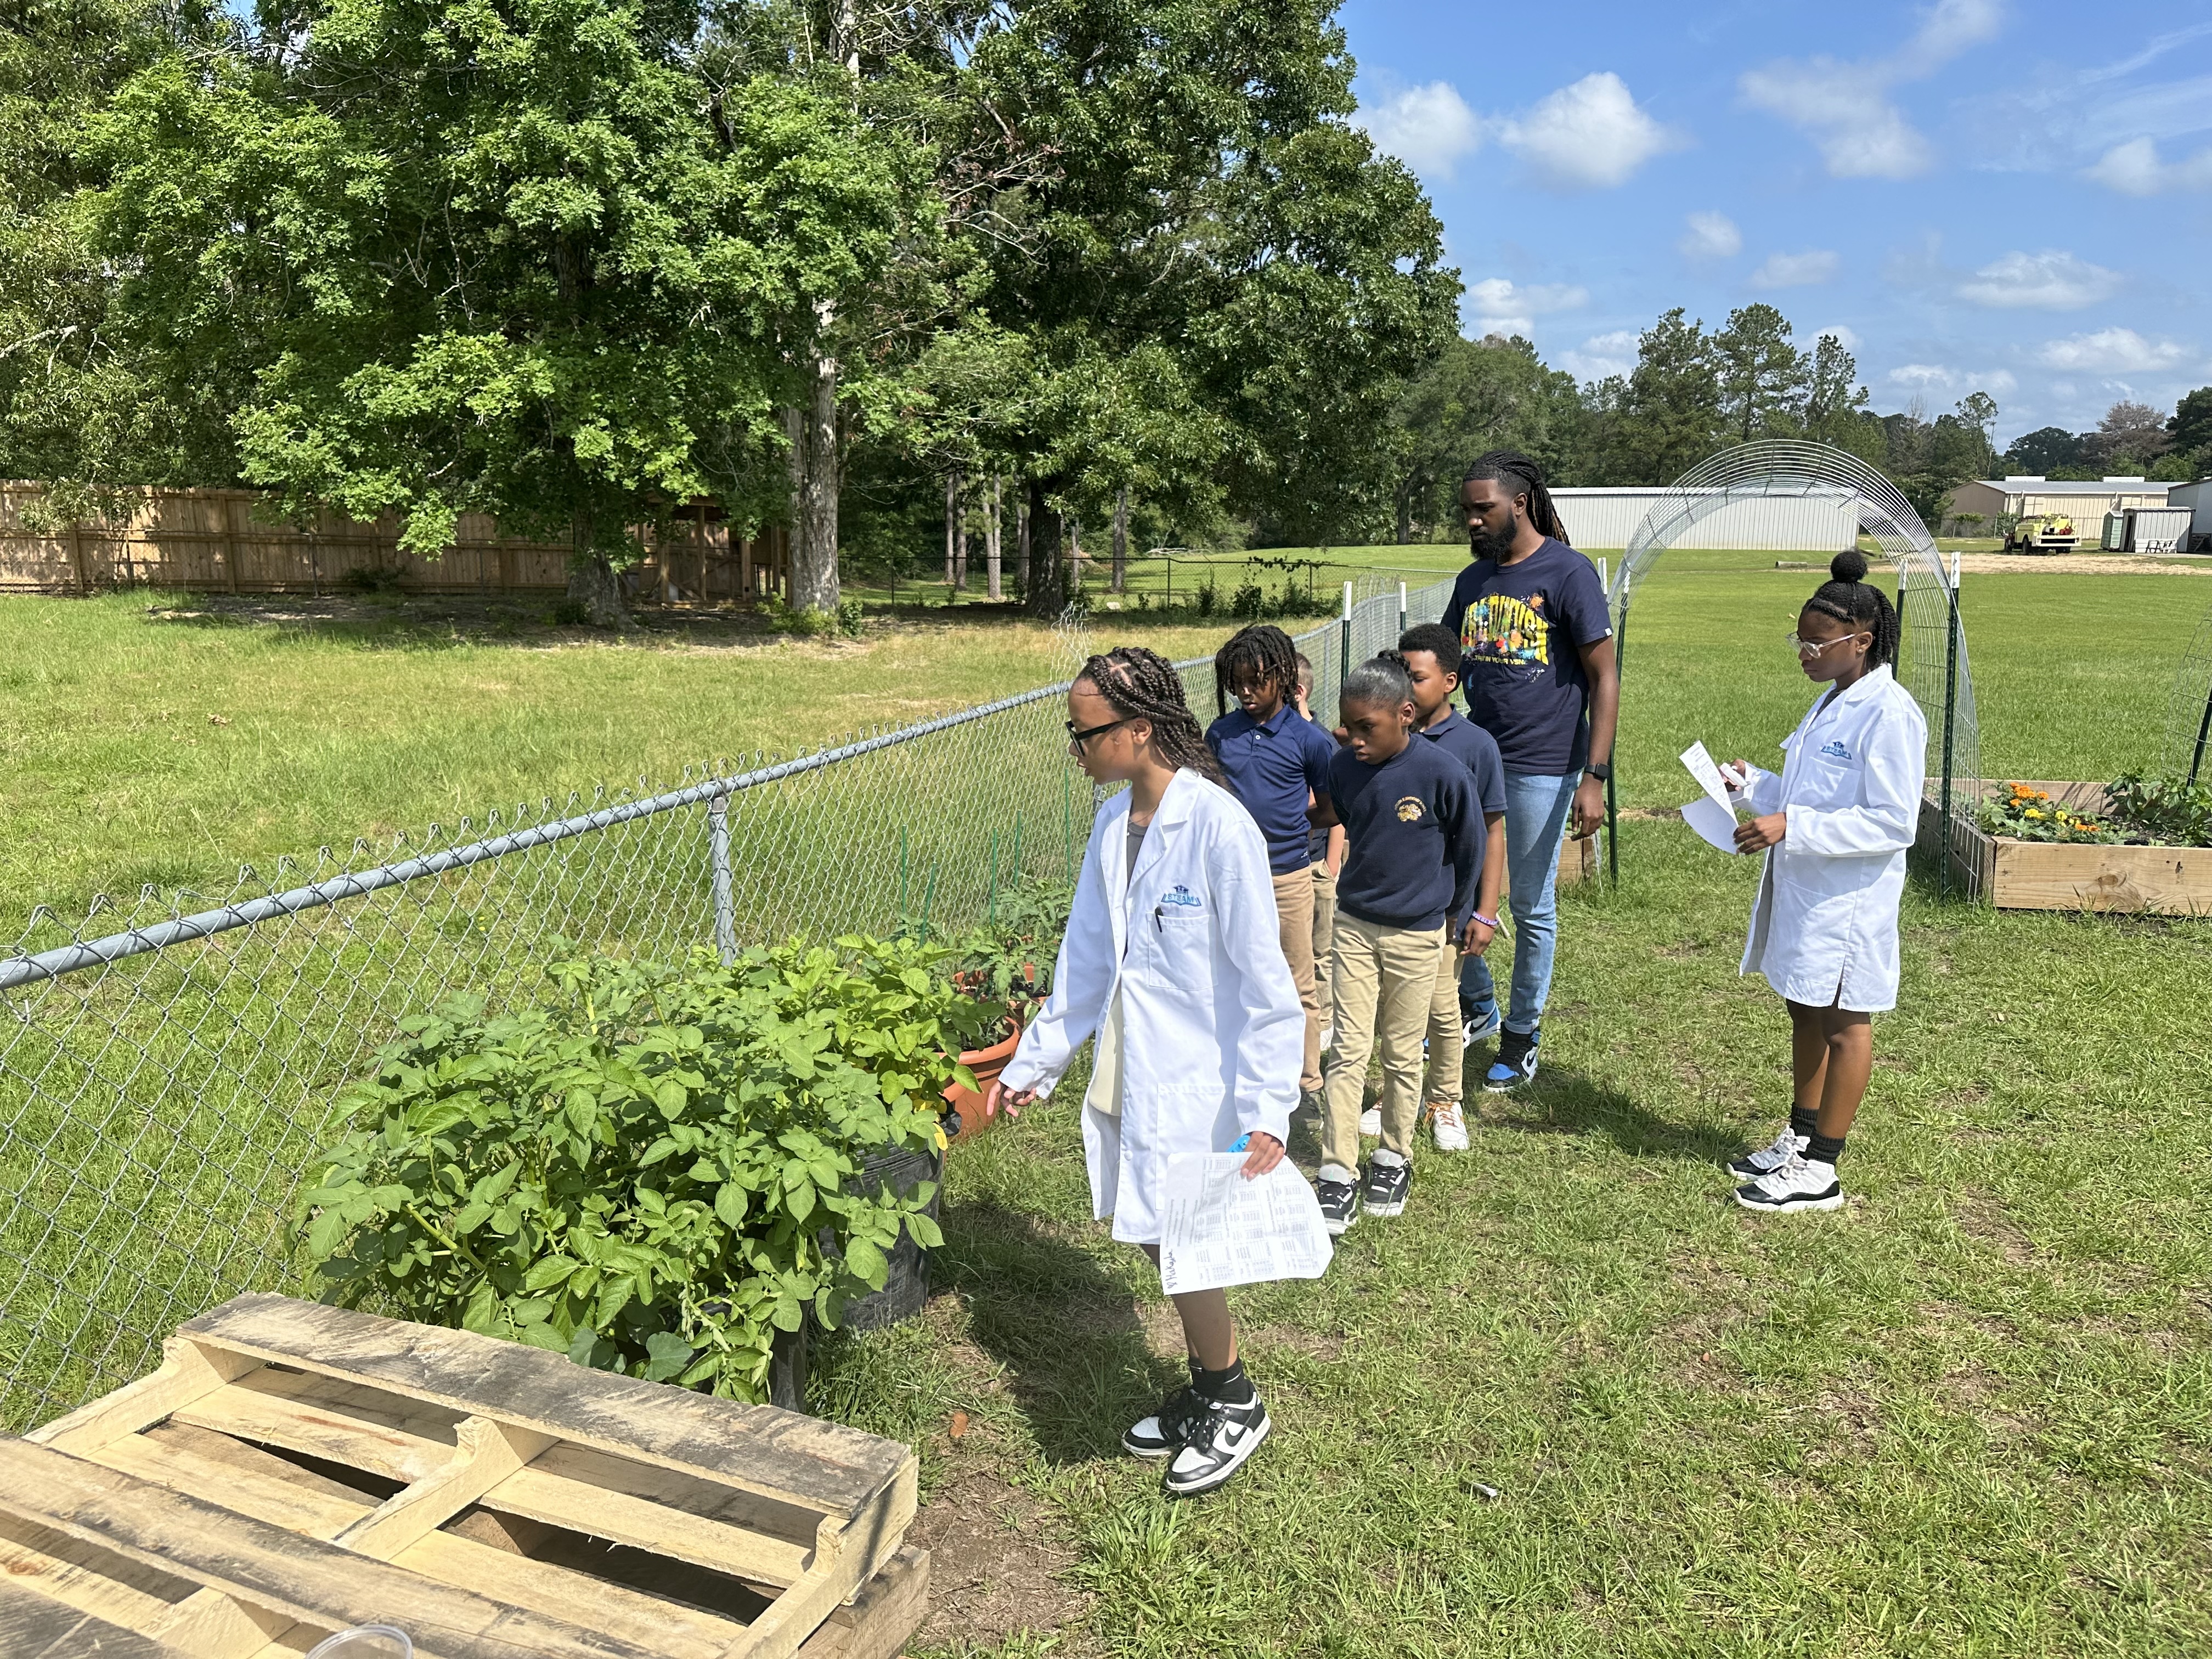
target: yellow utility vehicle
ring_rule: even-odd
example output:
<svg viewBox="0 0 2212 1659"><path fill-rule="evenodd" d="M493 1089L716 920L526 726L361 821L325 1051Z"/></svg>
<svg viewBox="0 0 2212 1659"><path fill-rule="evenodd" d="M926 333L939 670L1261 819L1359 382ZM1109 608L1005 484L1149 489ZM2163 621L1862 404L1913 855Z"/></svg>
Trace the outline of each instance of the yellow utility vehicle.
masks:
<svg viewBox="0 0 2212 1659"><path fill-rule="evenodd" d="M2033 555L2052 555L2075 550L2081 541L2072 517L2061 512L2023 517L2007 532L2004 546L2005 552Z"/></svg>

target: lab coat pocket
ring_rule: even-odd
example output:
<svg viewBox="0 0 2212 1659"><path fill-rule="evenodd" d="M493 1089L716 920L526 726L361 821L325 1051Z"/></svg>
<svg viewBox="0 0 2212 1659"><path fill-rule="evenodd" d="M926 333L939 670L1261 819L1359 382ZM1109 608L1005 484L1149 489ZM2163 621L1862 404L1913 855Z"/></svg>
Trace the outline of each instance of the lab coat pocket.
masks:
<svg viewBox="0 0 2212 1659"><path fill-rule="evenodd" d="M1212 990L1213 955L1212 920L1206 914L1164 907L1151 919L1146 963L1148 982L1158 988L1181 994L1196 1006L1210 1006Z"/></svg>

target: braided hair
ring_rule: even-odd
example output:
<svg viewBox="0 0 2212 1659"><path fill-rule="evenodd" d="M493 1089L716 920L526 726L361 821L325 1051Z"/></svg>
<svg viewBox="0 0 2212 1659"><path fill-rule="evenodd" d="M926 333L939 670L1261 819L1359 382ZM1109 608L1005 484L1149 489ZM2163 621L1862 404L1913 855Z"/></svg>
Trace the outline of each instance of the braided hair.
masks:
<svg viewBox="0 0 2212 1659"><path fill-rule="evenodd" d="M1398 651L1385 651L1356 666L1345 678L1340 693L1341 702L1397 707L1413 700L1413 681L1405 657Z"/></svg>
<svg viewBox="0 0 2212 1659"><path fill-rule="evenodd" d="M1298 685L1297 653L1289 635L1274 624L1257 623L1241 629L1221 647L1213 659L1218 713L1224 713L1239 680L1250 678L1263 685L1272 684L1286 702L1295 697Z"/></svg>
<svg viewBox="0 0 2212 1659"><path fill-rule="evenodd" d="M1162 760L1173 768L1191 769L1217 785L1227 787L1227 778L1189 709L1182 678L1170 661L1148 648L1131 646L1089 657L1076 679L1089 684L1121 719L1144 719L1152 726L1152 744Z"/></svg>
<svg viewBox="0 0 2212 1659"><path fill-rule="evenodd" d="M1528 520L1539 533L1571 546L1569 536L1554 507L1540 465L1519 451L1501 448L1486 452L1469 465L1462 483L1481 479L1498 482L1510 494L1527 496Z"/></svg>
<svg viewBox="0 0 2212 1659"><path fill-rule="evenodd" d="M1868 629L1873 635L1867 659L1869 667L1895 663L1899 642L1900 622L1890 599L1880 588L1864 581L1869 565L1864 555L1855 548L1838 553L1830 562L1831 580L1821 586L1804 606L1856 629Z"/></svg>

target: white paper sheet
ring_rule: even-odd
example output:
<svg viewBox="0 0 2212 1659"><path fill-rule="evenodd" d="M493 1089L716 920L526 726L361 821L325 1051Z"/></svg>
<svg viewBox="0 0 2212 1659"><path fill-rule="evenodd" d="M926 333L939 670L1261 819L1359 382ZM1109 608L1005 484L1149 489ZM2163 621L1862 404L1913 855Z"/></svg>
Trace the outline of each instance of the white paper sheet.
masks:
<svg viewBox="0 0 2212 1659"><path fill-rule="evenodd" d="M1161 1268L1164 1288L1171 1295L1242 1284L1322 1276L1331 1259L1332 1249L1315 1192L1300 1171L1286 1159L1266 1175L1248 1182L1241 1173L1247 1155L1176 1153L1168 1158L1162 1208Z"/></svg>
<svg viewBox="0 0 2212 1659"><path fill-rule="evenodd" d="M1723 774L1700 739L1680 757L1681 762L1705 791L1708 798L1725 812L1734 813Z"/></svg>
<svg viewBox="0 0 2212 1659"><path fill-rule="evenodd" d="M1739 823L1735 812L1725 805L1717 804L1708 797L1700 796L1685 805L1681 811L1685 823L1711 844L1721 850L1733 854L1740 852L1733 839Z"/></svg>

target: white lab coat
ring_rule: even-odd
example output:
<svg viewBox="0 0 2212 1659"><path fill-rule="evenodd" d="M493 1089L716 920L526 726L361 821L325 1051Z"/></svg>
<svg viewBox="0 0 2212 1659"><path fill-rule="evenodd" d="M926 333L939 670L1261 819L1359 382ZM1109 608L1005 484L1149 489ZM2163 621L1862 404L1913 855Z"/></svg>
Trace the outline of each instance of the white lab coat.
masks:
<svg viewBox="0 0 2212 1659"><path fill-rule="evenodd" d="M1738 801L1761 817L1782 811L1787 817L1784 840L1767 852L1741 971L1761 973L1784 997L1806 1006L1872 1012L1894 1007L1899 987L1899 907L1906 877L1906 855L1916 837L1924 783L1926 722L1919 706L1886 666L1878 666L1823 706L1819 700L1784 747L1786 760L1779 775L1756 767Z"/></svg>
<svg viewBox="0 0 2212 1659"><path fill-rule="evenodd" d="M1126 790L1099 809L1082 866L1048 1002L1026 1030L1001 1077L1006 1088L1048 1092L1103 1023L1118 993L1121 1001L1119 1115L1086 1103L1083 1124L1096 1216L1114 1218L1113 1237L1133 1243L1160 1239L1159 1201L1170 1153L1224 1152L1247 1132L1286 1139L1303 1062L1305 1015L1283 952L1267 845L1249 812L1231 794L1186 769L1171 780L1130 872L1126 852L1130 795Z"/></svg>

